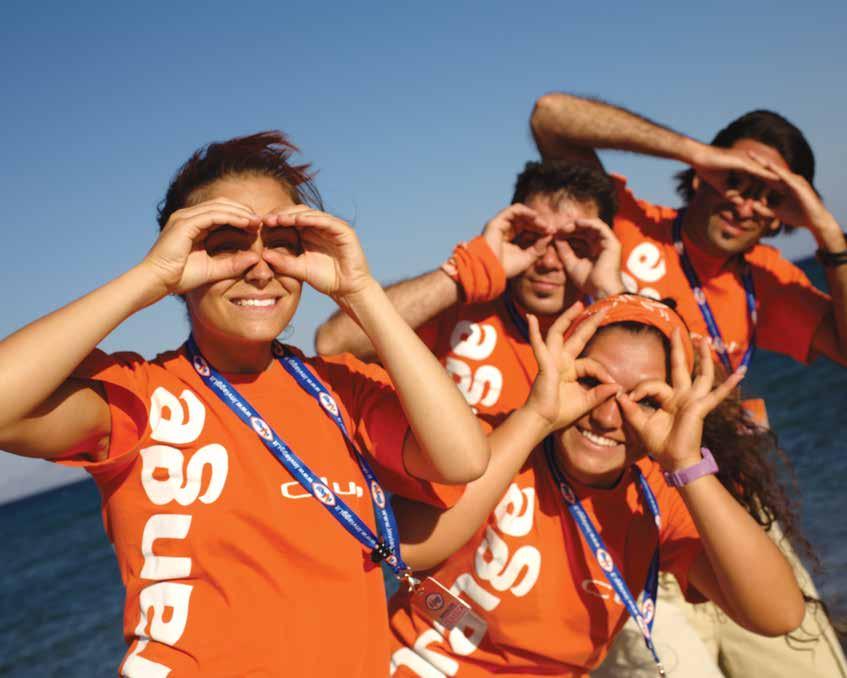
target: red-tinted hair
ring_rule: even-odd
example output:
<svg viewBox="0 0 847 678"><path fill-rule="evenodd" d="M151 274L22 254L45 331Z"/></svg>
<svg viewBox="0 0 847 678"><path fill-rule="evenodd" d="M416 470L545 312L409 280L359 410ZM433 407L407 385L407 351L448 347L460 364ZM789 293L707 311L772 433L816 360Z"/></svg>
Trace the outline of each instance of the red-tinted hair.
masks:
<svg viewBox="0 0 847 678"><path fill-rule="evenodd" d="M281 131L266 131L247 136L238 137L222 142L213 142L197 150L179 169L170 183L165 197L158 205L157 220L161 230L174 212L186 206L194 192L226 177L249 175L267 176L277 180L290 195L294 203L307 204L322 209L322 200L312 180L314 175L310 170L310 163L295 165L290 162L291 155L300 151Z"/></svg>

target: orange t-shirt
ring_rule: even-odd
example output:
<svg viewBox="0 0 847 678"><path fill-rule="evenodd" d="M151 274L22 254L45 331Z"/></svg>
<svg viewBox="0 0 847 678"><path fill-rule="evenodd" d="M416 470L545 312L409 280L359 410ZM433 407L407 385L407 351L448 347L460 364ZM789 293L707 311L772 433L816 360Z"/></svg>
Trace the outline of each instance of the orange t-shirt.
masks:
<svg viewBox="0 0 847 678"><path fill-rule="evenodd" d="M105 383L112 419L109 458L94 464L67 457L62 463L86 466L101 490L105 528L115 550L126 593L123 633L130 648L120 668L124 676L302 676L339 675L369 678L385 674L389 655L387 615L381 569L372 566L362 546L292 478L249 428L202 382L181 351L163 353L151 362L130 353L107 355L96 350L75 374ZM348 429L388 490L439 506L456 499L460 489L436 487L406 475L401 451L408 424L384 370L346 355L329 359L309 358L306 362L336 399ZM260 375L226 375L234 386L291 447L374 531L375 525L370 494L360 470L340 431L276 361Z"/></svg>
<svg viewBox="0 0 847 678"><path fill-rule="evenodd" d="M545 675L558 676L583 675L601 663L613 638L629 616L613 591L570 514L551 475L541 448L535 449L527 466L517 475L485 526L459 551L434 570L433 576L469 603L484 621L448 631L434 626L409 605L408 596L399 593L391 600L391 626L394 636L392 675L424 678ZM687 590L689 568L702 549L697 531L679 494L665 483L658 465L646 458L638 463L656 496L662 517L659 531L642 497L632 470L628 470L615 488L604 491L574 484L574 488L635 597L641 594L658 536L661 569L672 572Z"/></svg>
<svg viewBox="0 0 847 678"><path fill-rule="evenodd" d="M395 636L392 670L399 676L457 676L522 675L543 671L550 675L580 674L600 663L611 640L628 617L625 607L614 600L605 579L561 499L541 449L535 449L483 529L433 573L439 581L467 600L487 622L487 629L454 630L446 637L408 607L408 598L399 592L392 600L391 626ZM480 418L494 427L525 402L538 369L532 350L515 326L501 298L484 304L455 305L418 329L422 339L442 362ZM639 492L628 470L615 490L601 491L575 487L596 525L636 596L641 592L656 540L656 529L648 509L645 516ZM645 459L640 464L656 494L663 517L661 567L674 572L685 587L689 565L700 549L699 537L677 492L667 487L656 465Z"/></svg>
<svg viewBox="0 0 847 678"><path fill-rule="evenodd" d="M440 360L478 416L492 427L496 427L514 410L524 404L538 370L532 349L511 320L502 298L473 305L455 304L419 328L418 335Z"/></svg>
<svg viewBox="0 0 847 678"><path fill-rule="evenodd" d="M677 211L636 199L627 186L624 177L613 176L617 188L618 210L613 229L622 243L622 272L627 290L658 298L671 297L677 301L677 309L694 334L709 337L708 329L683 271L678 254L673 245L672 227ZM787 355L801 362L808 362L813 338L822 320L831 307L831 298L816 288L799 268L786 260L771 246L757 244L743 256L751 268L757 303L757 347ZM715 258L703 252L683 234L683 243L700 280L734 367L738 367L750 341L752 330L741 274L741 261Z"/></svg>

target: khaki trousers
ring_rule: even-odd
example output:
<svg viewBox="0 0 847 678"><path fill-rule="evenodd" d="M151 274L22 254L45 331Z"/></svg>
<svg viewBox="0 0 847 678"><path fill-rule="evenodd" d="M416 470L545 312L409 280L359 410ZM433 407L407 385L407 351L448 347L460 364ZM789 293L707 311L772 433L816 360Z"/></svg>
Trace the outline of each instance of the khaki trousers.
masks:
<svg viewBox="0 0 847 678"><path fill-rule="evenodd" d="M664 572L661 577L653 634L658 653L669 675L678 678L847 678L847 662L834 631L820 607L809 605L801 627L789 636L770 638L751 633L736 624L712 603L693 605L685 601L675 578ZM616 639L604 663L590 675L594 678L611 678L616 677L653 678L657 675L655 665L634 622L630 619ZM817 592L810 576L776 528L772 528L770 532L794 567L799 584L804 593L817 597Z"/></svg>

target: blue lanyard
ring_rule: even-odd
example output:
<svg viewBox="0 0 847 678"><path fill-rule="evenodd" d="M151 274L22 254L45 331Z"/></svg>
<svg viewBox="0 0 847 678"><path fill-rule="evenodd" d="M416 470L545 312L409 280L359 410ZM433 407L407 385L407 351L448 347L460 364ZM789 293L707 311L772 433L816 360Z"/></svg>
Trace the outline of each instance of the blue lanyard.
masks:
<svg viewBox="0 0 847 678"><path fill-rule="evenodd" d="M704 319L711 337L713 346L727 372L732 374L733 368L726 347L714 316L703 290L701 282L685 250L682 238L682 219L685 211L680 209L673 225L673 236L674 246L678 253L682 267L700 311ZM741 366L748 367L755 351L757 318L756 299L751 268L745 261L742 277L752 329L750 341L741 361Z"/></svg>
<svg viewBox="0 0 847 678"><path fill-rule="evenodd" d="M397 526L391 506L374 473L350 436L335 400L304 363L281 344L274 342L273 351L283 368L293 377L297 384L316 400L325 414L336 424L353 452L369 488L376 518L385 541L380 540L360 517L312 471L258 414L241 394L203 358L192 336L186 342L187 354L195 370L206 385L250 428L255 432L266 447L299 483L308 492L324 506L337 521L371 553L371 560L376 563L385 560L399 578L406 576L409 570L400 556Z"/></svg>
<svg viewBox="0 0 847 678"><path fill-rule="evenodd" d="M608 551L603 540L585 511L557 462L555 456L553 438L548 436L544 442L544 448L549 468L558 486L569 512L592 551L600 568L631 616L634 618L642 634L646 645L654 659L660 676L664 676L665 672L652 639L652 630L657 596L659 565L659 551L658 542L650 563L644 588L642 602L640 608ZM661 524L660 510L654 494L638 466L633 465L633 470L639 483L644 498L658 528Z"/></svg>
<svg viewBox="0 0 847 678"><path fill-rule="evenodd" d="M529 341L529 329L525 318L520 313L511 297L510 291L506 291L502 298L507 310L512 321L525 341Z"/></svg>

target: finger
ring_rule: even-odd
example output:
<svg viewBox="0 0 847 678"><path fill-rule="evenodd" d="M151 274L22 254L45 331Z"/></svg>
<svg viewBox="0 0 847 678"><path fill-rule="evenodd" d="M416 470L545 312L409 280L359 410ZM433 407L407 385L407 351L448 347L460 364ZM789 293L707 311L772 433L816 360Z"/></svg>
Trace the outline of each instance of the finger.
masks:
<svg viewBox="0 0 847 678"><path fill-rule="evenodd" d="M580 261L570 244L565 240L558 240L554 240L554 246L559 257L567 272L571 271Z"/></svg>
<svg viewBox="0 0 847 678"><path fill-rule="evenodd" d="M564 341L564 334L571 324L584 310L584 305L581 301L577 301L564 312L556 318L548 330L547 337L547 346L553 355L558 355L561 351Z"/></svg>
<svg viewBox="0 0 847 678"><path fill-rule="evenodd" d="M609 309L605 309L592 315L587 319L580 323L573 333L564 344L563 349L574 357L578 356L595 333L606 314Z"/></svg>
<svg viewBox="0 0 847 678"><path fill-rule="evenodd" d="M705 397L702 401L702 406L704 415L711 411L735 390L746 375L747 369L745 366L740 366L725 381Z"/></svg>
<svg viewBox="0 0 847 678"><path fill-rule="evenodd" d="M280 275L289 276L301 281L306 280L308 273L308 268L305 260L302 255L296 255L278 250L271 250L265 249L262 253L262 258Z"/></svg>
<svg viewBox="0 0 847 678"><path fill-rule="evenodd" d="M750 203L752 209L757 216L767 219L773 219L777 218L775 212L769 207L762 202L757 200L755 200Z"/></svg>
<svg viewBox="0 0 847 678"><path fill-rule="evenodd" d="M616 395L621 392L621 387L617 384L610 384L604 383L594 387L585 393L585 401L586 406L583 413L584 414L597 407Z"/></svg>
<svg viewBox="0 0 847 678"><path fill-rule="evenodd" d="M596 360L589 358L582 358L575 361L574 366L577 377L593 377L604 383L616 383L604 366Z"/></svg>
<svg viewBox="0 0 847 678"><path fill-rule="evenodd" d="M675 394L673 388L665 382L660 380L647 380L638 384L628 395L633 402L638 403L645 398L653 398L664 409L668 409Z"/></svg>
<svg viewBox="0 0 847 678"><path fill-rule="evenodd" d="M670 358L671 370L671 382L675 390L691 387L691 376L687 365L683 343L679 328L674 328L671 339L671 354Z"/></svg>
<svg viewBox="0 0 847 678"><path fill-rule="evenodd" d="M648 420L648 416L626 393L619 392L616 397L619 406L625 420L640 434L647 424Z"/></svg>
<svg viewBox="0 0 847 678"><path fill-rule="evenodd" d="M323 212L315 211L308 212L288 213L277 214L278 226L291 226L303 229L310 229L326 235L340 235L352 233L353 229L345 221Z"/></svg>
<svg viewBox="0 0 847 678"><path fill-rule="evenodd" d="M527 320L529 331L529 341L539 367L539 372L555 371L555 366L542 338L537 317L532 314L527 314Z"/></svg>
<svg viewBox="0 0 847 678"><path fill-rule="evenodd" d="M260 261L260 256L256 251L249 250L234 253L231 256L210 258L208 265L208 277L206 282L215 282L222 280L241 277L239 276Z"/></svg>
<svg viewBox="0 0 847 678"><path fill-rule="evenodd" d="M176 220L170 224L166 230L170 233L178 231L188 236L192 241L197 242L206 236L210 230L222 226L230 226L238 229L249 230L255 230L261 222L257 221L258 217L251 217L232 211L218 210L216 211L208 211L189 218Z"/></svg>
<svg viewBox="0 0 847 678"><path fill-rule="evenodd" d="M707 342L701 337L697 337L694 341L695 346L699 355L697 374L694 380L692 388L692 395L699 398L705 396L711 391L714 380L714 374L715 370L711 350Z"/></svg>
<svg viewBox="0 0 847 678"><path fill-rule="evenodd" d="M271 212L263 216L262 220L264 224L271 227L278 226L280 217L286 215L304 214L310 212L318 212L307 205L297 205L285 208Z"/></svg>
<svg viewBox="0 0 847 678"><path fill-rule="evenodd" d="M188 219L209 212L228 211L255 219L260 219L251 208L239 202L225 198L217 198L212 200L202 202L196 205L175 211L171 217L171 220L179 220Z"/></svg>

